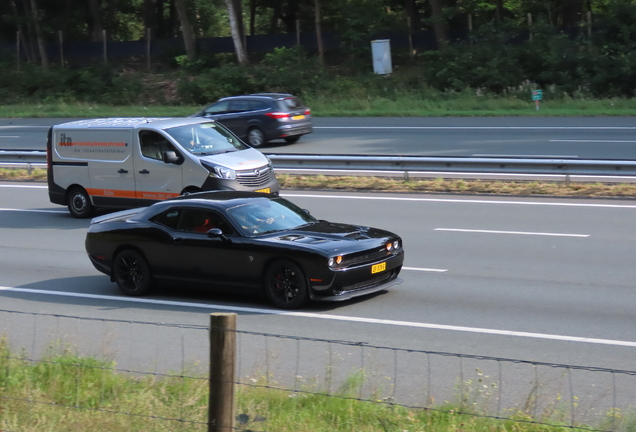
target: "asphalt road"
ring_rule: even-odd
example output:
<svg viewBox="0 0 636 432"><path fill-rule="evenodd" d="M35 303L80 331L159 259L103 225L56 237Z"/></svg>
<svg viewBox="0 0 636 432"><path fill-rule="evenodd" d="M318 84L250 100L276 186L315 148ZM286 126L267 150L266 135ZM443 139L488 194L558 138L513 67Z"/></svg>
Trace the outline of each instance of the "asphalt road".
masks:
<svg viewBox="0 0 636 432"><path fill-rule="evenodd" d="M287 145L282 142L273 142L262 149L265 153L410 155L445 156L496 156L636 160L636 117L607 117L555 118L531 117L415 118L319 118L314 119L315 131L295 144ZM72 119L0 119L0 149L25 150L45 150L47 127Z"/></svg>
<svg viewBox="0 0 636 432"><path fill-rule="evenodd" d="M625 200L595 200L371 194L287 192L282 193L318 218L381 227L397 232L404 238L406 258L402 285L385 293L343 303L315 304L298 313L281 313L257 298L231 296L191 290L184 286L164 287L149 297L137 300L121 296L115 285L91 266L82 246L89 221L72 219L64 208L50 204L43 184L0 184L0 309L74 316L206 326L208 312L237 311L240 330L364 343L377 346L467 354L636 371L634 356L636 349L636 297L633 258L636 254L636 202ZM122 365L178 368L186 357L205 358L205 345L184 335L184 329L170 329L157 333L131 324L115 330L102 323L87 323L0 314L0 328L37 351L46 329L65 327L64 335L75 334L74 345L110 345L113 357L129 352L117 362ZM415 374L448 376L451 390L458 373L475 365L445 358L434 364L407 354L396 355L375 352L373 367L400 370L400 389L412 395ZM271 356L281 363L279 369L305 376L325 371L324 359L326 347L311 345L301 351L296 344L277 348ZM254 353L268 343L259 338L243 343L242 370L263 365L270 356ZM528 384L536 369L513 373L518 385ZM348 347L339 357L359 361L364 355ZM619 376L619 384L634 392L634 378ZM601 376L575 377L575 387ZM298 373L298 358L319 351L304 360Z"/></svg>

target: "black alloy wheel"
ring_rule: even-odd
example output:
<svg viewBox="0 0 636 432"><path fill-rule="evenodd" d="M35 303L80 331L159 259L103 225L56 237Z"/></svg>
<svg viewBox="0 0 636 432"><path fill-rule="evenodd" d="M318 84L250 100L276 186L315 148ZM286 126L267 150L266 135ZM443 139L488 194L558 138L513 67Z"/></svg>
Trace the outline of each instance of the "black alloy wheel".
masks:
<svg viewBox="0 0 636 432"><path fill-rule="evenodd" d="M124 294L132 296L141 296L151 292L153 281L149 265L141 254L134 250L128 249L119 253L115 258L112 271L114 279L120 289Z"/></svg>
<svg viewBox="0 0 636 432"><path fill-rule="evenodd" d="M306 303L309 297L307 280L303 272L297 265L290 261L286 260L280 260L273 263L267 270L265 277L265 286L266 294L271 303L275 306L282 309L293 309L301 306Z"/></svg>
<svg viewBox="0 0 636 432"><path fill-rule="evenodd" d="M90 200L88 193L82 188L76 187L69 192L67 196L67 206L72 216L76 218L86 218L91 216L94 210L94 208Z"/></svg>
<svg viewBox="0 0 636 432"><path fill-rule="evenodd" d="M252 147L257 148L262 146L266 144L265 136L263 132L259 127L253 127L248 130L247 138L248 144Z"/></svg>
<svg viewBox="0 0 636 432"><path fill-rule="evenodd" d="M292 144L297 142L300 139L301 135L299 135L295 136L285 137L284 139L288 144Z"/></svg>

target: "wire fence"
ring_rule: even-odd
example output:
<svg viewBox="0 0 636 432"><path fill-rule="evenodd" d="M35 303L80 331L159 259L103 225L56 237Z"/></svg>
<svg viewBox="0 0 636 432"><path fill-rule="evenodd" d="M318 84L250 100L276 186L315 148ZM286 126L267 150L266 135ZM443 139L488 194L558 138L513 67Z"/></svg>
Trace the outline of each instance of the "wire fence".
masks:
<svg viewBox="0 0 636 432"><path fill-rule="evenodd" d="M302 398L327 398L340 401L437 413L465 414L477 418L593 430L630 430L636 392L636 371L612 369L370 345L340 340L329 340L237 330L236 383L237 392L237 431L270 432L281 430L276 405L264 392L295 401L297 410L307 409ZM208 425L209 326L108 319L0 310L0 431L10 432L43 430L37 422L51 417L52 410L65 410L59 425L47 423L46 430L72 430L67 423L88 419L110 430L205 431Z"/></svg>

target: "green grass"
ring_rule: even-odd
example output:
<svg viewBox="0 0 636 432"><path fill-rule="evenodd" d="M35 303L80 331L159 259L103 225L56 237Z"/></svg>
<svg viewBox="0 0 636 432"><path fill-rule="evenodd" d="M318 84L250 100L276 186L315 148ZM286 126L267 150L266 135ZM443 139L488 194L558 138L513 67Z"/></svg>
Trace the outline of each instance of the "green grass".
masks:
<svg viewBox="0 0 636 432"><path fill-rule="evenodd" d="M277 177L282 189L335 190L350 191L410 193L449 193L524 196L583 197L596 198L608 197L625 198L636 198L636 184L604 183L595 183L591 182L581 183L572 182L568 184L561 182L529 181L497 181L458 179L415 179L409 180L375 177L323 176L311 176L278 174ZM30 173L23 169L0 168L0 180L17 181L46 181L47 171L42 169L35 169Z"/></svg>
<svg viewBox="0 0 636 432"><path fill-rule="evenodd" d="M441 93L429 98L421 96L398 96L394 98L376 97L351 97L339 99L329 96L306 96L305 100L315 116L377 116L400 117L472 116L631 116L636 114L636 99L583 99L563 98L543 101L538 112L530 98L524 100L511 96L507 97L481 96L463 94L445 94ZM199 110L201 106L186 106L182 105L170 106L159 105L137 106L116 106L82 103L59 103L0 105L0 118L40 118L157 116L162 117L177 116L188 116Z"/></svg>
<svg viewBox="0 0 636 432"><path fill-rule="evenodd" d="M117 371L115 362L87 357L80 357L59 346L51 347L41 361L28 361L24 357L11 353L4 338L0 338L0 430L27 432L57 431L80 432L95 430L114 432L207 431L208 383L205 377L190 376L184 379L178 376L134 375ZM304 432L401 432L407 431L448 432L516 432L558 432L572 429L565 427L533 424L534 418L520 411L508 411L508 420L482 417L475 408L466 408L446 402L427 410L355 399L363 382L363 374L354 374L340 389L337 396L328 396L313 388L304 388L299 392L268 387L258 380L250 381L251 385L237 385L236 412L241 414L242 421L236 425L239 431ZM472 410L465 414L459 413L461 409Z"/></svg>

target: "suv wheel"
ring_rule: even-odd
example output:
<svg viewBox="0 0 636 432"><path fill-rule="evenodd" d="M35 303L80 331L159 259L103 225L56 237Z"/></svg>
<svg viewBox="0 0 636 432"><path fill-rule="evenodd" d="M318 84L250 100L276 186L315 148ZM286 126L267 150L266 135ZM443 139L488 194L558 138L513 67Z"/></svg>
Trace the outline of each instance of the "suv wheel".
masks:
<svg viewBox="0 0 636 432"><path fill-rule="evenodd" d="M266 142L265 137L263 132L260 128L256 127L251 127L248 132L247 139L249 145L256 148L263 146Z"/></svg>

